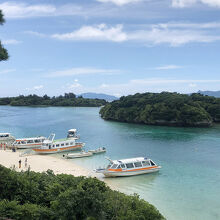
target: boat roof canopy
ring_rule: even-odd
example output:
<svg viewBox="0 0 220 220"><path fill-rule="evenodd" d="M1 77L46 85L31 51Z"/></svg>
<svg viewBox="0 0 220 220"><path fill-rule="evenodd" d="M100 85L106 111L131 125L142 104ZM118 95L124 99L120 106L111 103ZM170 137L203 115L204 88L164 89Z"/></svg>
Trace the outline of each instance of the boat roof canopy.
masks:
<svg viewBox="0 0 220 220"><path fill-rule="evenodd" d="M72 129L68 130L68 132L76 132L78 130L76 129Z"/></svg>
<svg viewBox="0 0 220 220"><path fill-rule="evenodd" d="M145 157L138 157L136 158L132 158L119 160L115 160L111 161L115 164L128 163L140 162L145 160L145 161L149 159Z"/></svg>
<svg viewBox="0 0 220 220"><path fill-rule="evenodd" d="M0 133L0 135L10 135L10 133Z"/></svg>
<svg viewBox="0 0 220 220"><path fill-rule="evenodd" d="M45 137L41 136L37 137L33 137L27 138L22 138L16 139L16 141L20 141L33 140L41 139L45 139Z"/></svg>

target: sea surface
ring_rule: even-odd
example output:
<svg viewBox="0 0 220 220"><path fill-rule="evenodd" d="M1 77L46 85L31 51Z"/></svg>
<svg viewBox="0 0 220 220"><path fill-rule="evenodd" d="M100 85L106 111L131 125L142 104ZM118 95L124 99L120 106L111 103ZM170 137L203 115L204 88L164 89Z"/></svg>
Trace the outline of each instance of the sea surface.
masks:
<svg viewBox="0 0 220 220"><path fill-rule="evenodd" d="M108 162L105 158L107 156L113 159L119 159L144 156L151 158L156 163L162 166L161 172L157 173L130 177L114 178L105 178L105 181L121 191L128 194L138 193L141 197L157 207L162 214L168 219L175 220L204 220L220 219L220 125L216 125L211 128L183 128L139 125L106 121L100 118L99 113L99 108L47 107L20 107L0 106L0 132L10 132L18 138L42 135L47 136L51 133L55 133L57 138L62 138L66 136L68 128L77 128L81 138L80 140L86 143L85 150L92 149L102 146L107 147L107 153L98 155L88 158L74 159L74 163L78 164L91 170L108 165ZM55 157L62 157L61 153Z"/></svg>

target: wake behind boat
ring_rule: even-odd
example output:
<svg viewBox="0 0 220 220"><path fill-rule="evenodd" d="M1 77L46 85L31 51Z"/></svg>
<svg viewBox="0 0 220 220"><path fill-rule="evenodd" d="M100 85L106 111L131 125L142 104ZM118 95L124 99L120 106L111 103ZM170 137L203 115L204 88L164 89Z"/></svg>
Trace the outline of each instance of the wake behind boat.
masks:
<svg viewBox="0 0 220 220"><path fill-rule="evenodd" d="M145 157L137 157L139 158L134 158L118 160L113 160L107 159L111 162L110 163L105 169L96 169L95 171L98 173L102 173L107 177L117 177L137 175L155 172L160 171L158 170L162 167L156 165L152 160Z"/></svg>
<svg viewBox="0 0 220 220"><path fill-rule="evenodd" d="M76 129L70 129L68 132L67 138L54 140L55 136L55 134L51 134L49 138L45 140L44 141L41 147L36 149L32 149L38 154L51 154L68 151L77 150L81 149L81 148L86 144L77 142L75 141L80 138L76 134Z"/></svg>

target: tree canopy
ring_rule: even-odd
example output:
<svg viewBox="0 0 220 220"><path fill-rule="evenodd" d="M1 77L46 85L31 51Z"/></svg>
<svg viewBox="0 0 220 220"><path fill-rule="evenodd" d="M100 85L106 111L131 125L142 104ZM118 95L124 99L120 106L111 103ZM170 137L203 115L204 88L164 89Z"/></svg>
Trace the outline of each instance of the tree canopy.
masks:
<svg viewBox="0 0 220 220"><path fill-rule="evenodd" d="M163 92L161 93L144 93L142 94L138 93L134 95L124 96L119 100L109 103L103 107L100 111L101 117L107 120L112 120L124 122L139 123L155 125L183 126L210 126L214 122L220 122L220 98L206 96L196 93L189 95L180 94L176 93Z"/></svg>
<svg viewBox="0 0 220 220"><path fill-rule="evenodd" d="M87 99L82 97L78 97L73 93L66 93L63 95L61 95L57 97L50 97L46 95L42 96L32 95L25 96L21 95L17 97L12 97L0 98L0 105L22 106L70 106L91 107L96 107L104 105L108 102L102 99Z"/></svg>
<svg viewBox="0 0 220 220"><path fill-rule="evenodd" d="M58 175L54 175L52 171L49 170L44 173L36 173L29 170L25 172L18 172L6 168L0 165L0 219L11 219L26 220L33 219L38 220L42 219L55 220L73 220L82 219L93 220L97 219L104 220L117 220L121 219L128 220L155 220L164 219L163 217L156 208L147 202L141 199L137 195L129 196L112 190L104 184L105 183L95 178L75 177L71 175L62 174Z"/></svg>
<svg viewBox="0 0 220 220"><path fill-rule="evenodd" d="M0 43L0 61L2 61L7 60L9 56L8 57L8 53L7 50L3 47L1 41ZM5 21L2 11L1 9L0 11L0 25L3 25Z"/></svg>

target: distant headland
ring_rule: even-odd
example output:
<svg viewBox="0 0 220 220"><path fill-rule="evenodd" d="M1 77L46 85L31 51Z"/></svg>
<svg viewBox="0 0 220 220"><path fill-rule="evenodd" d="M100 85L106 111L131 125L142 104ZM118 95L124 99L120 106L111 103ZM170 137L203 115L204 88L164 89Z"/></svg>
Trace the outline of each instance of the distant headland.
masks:
<svg viewBox="0 0 220 220"><path fill-rule="evenodd" d="M81 96L75 97L77 96L73 93L66 93L63 95L50 97L46 95L42 96L34 95L28 95L26 96L22 95L15 97L10 97L0 98L0 105L22 106L64 106L85 107L97 107L105 105L107 102L103 99L94 99L84 98Z"/></svg>
<svg viewBox="0 0 220 220"><path fill-rule="evenodd" d="M103 119L108 120L121 121L119 122L139 123L153 125L179 126L202 127L207 127L211 126L215 122L220 122L220 98L217 98L196 93L189 95L180 94L176 93L163 92L161 93L144 93L142 94L138 93L134 95L123 96L118 100L107 104L100 110L100 114Z"/></svg>

